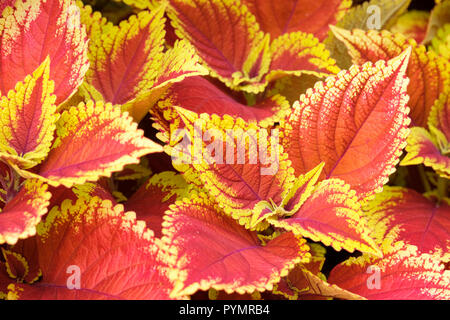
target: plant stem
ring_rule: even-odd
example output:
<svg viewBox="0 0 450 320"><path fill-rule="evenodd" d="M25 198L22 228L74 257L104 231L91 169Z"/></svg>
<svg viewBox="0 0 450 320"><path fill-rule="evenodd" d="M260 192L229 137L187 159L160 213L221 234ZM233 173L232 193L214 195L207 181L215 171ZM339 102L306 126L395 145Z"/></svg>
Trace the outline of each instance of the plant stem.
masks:
<svg viewBox="0 0 450 320"><path fill-rule="evenodd" d="M440 200L445 199L443 198L447 197L447 179L442 177L439 177L438 179L438 183L437 187L438 193Z"/></svg>
<svg viewBox="0 0 450 320"><path fill-rule="evenodd" d="M426 176L425 170L423 165L419 165L418 168L419 173L423 184L423 186L426 192L430 192L432 189L428 180Z"/></svg>
<svg viewBox="0 0 450 320"><path fill-rule="evenodd" d="M247 103L247 105L252 106L256 104L256 96L254 94L248 93L244 93L245 98Z"/></svg>

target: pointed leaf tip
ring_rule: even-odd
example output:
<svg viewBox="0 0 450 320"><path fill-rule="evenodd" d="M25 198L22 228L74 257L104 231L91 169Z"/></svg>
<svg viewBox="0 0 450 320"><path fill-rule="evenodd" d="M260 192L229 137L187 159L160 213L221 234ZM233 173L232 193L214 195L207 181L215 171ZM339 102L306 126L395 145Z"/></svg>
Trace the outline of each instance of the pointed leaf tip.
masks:
<svg viewBox="0 0 450 320"><path fill-rule="evenodd" d="M40 66L31 74L27 76L24 80L17 83L14 89L10 90L0 101L0 123L3 128L0 133L0 158L1 158L22 168L27 169L37 165L47 156L54 138L54 133L59 115L56 111L54 88L54 82L49 79L50 73L50 58L47 56Z"/></svg>
<svg viewBox="0 0 450 320"><path fill-rule="evenodd" d="M139 162L139 158L144 155L163 151L162 146L143 136L143 132L127 113L122 113L120 109L107 103L90 101L86 104L82 103L63 112L57 124L57 135L47 159L42 163L37 173L17 169L24 178L36 178L41 179L54 186L62 185L69 187L89 181L95 181L102 176L110 176L112 172L121 171L125 165Z"/></svg>
<svg viewBox="0 0 450 320"><path fill-rule="evenodd" d="M336 76L329 77L323 82L317 82L313 88L307 91L293 107L293 111L289 117L281 123L281 143L288 154L297 175L310 171L321 162L326 162L320 179L339 178L349 183L361 199L380 191L397 164L402 151L406 144L406 138L409 132L408 127L410 120L408 116L409 109L406 105L409 97L406 92L408 81L405 75L411 50L406 50L403 54L388 62L380 61L374 64L368 62L361 66L355 65Z"/></svg>

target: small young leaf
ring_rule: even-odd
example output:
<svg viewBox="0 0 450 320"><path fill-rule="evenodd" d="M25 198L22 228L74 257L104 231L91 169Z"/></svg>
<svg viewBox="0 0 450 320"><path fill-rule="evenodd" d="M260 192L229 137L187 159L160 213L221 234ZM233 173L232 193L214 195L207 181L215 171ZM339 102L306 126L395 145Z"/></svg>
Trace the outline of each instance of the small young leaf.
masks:
<svg viewBox="0 0 450 320"><path fill-rule="evenodd" d="M349 185L338 179L328 179L320 183L314 190L311 195L293 215L284 219L280 219L273 216L268 218L269 223L278 228L282 228L295 234L303 236L322 243L327 246L331 246L338 251L344 249L350 252L357 250L370 253L377 255L381 255L376 245L369 235L369 230L366 222L363 217L360 205L354 191L350 189Z"/></svg>

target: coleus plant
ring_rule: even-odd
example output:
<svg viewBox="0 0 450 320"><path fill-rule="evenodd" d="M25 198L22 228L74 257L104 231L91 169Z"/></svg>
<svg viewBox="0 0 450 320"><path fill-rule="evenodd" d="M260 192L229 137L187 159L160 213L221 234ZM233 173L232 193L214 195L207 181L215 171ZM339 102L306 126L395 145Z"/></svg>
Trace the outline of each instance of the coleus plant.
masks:
<svg viewBox="0 0 450 320"><path fill-rule="evenodd" d="M431 12L407 11L410 0L374 0L358 5L346 0L321 1L195 0L127 0L114 2L58 0L8 0L0 2L0 180L1 186L0 239L0 299L187 299L207 293L210 299L450 299L450 202L447 183L450 176L450 82L449 1L440 1ZM377 7L379 17L370 16L368 6ZM367 21L374 18L379 23L375 31Z"/></svg>

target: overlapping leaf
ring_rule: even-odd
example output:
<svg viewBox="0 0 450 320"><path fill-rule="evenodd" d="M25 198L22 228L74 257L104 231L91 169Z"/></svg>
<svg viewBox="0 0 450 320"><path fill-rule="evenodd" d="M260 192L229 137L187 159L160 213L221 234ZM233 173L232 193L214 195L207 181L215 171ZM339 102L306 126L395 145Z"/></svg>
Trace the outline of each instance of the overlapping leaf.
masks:
<svg viewBox="0 0 450 320"><path fill-rule="evenodd" d="M421 254L415 246L406 244L400 241L392 244L385 240L384 259L379 259L366 255L356 258L351 258L333 269L328 280L342 288L369 299L378 300L404 300L409 299L418 300L437 299L448 300L450 296L450 270L445 270L445 267L437 257L430 254Z"/></svg>
<svg viewBox="0 0 450 320"><path fill-rule="evenodd" d="M445 25L437 31L436 36L432 39L431 44L431 49L445 58L450 59L450 23Z"/></svg>
<svg viewBox="0 0 450 320"><path fill-rule="evenodd" d="M158 107L153 108L150 112L155 120L157 124L155 125L163 135L162 140L169 141L171 132L170 126L180 129L184 126L173 106L177 106L199 113L215 114L220 116L229 115L235 118L239 117L247 122L258 123L260 126L267 127L272 125L288 114L289 108L289 104L281 95L275 95L260 102L252 106L248 106L238 101L231 96L222 91L206 79L201 77L191 77L179 83L172 85L168 91L164 100L158 103Z"/></svg>
<svg viewBox="0 0 450 320"><path fill-rule="evenodd" d="M272 146L261 143L269 138L256 131L256 127L246 124L240 119L221 118L204 114L199 116L186 110L176 109L180 111L193 142L192 146L184 146L184 155L191 156L190 163L174 162L175 167L183 171L189 182L198 179L203 183L204 187L223 209L228 214L250 229L262 230L270 224L302 236L331 245L337 250L344 248L349 251L358 250L378 254L377 248L368 236L368 230L361 214L360 207L354 192L341 180L326 180L315 189L314 185L320 176L321 165L295 180L282 149L272 137ZM213 129L217 130L214 142L208 145L202 137ZM249 160L255 155L263 156L269 149L271 158L269 162L259 159ZM226 140L237 133L238 143ZM246 144L246 135L251 143L243 146L239 142ZM239 147L246 151L239 156ZM254 131L254 136L248 136L248 132ZM271 169L268 174L263 172ZM202 147L207 150L202 152ZM223 157L219 160L216 156ZM228 157L232 154L233 158Z"/></svg>
<svg viewBox="0 0 450 320"><path fill-rule="evenodd" d="M302 74L312 74L318 77L324 77L330 74L337 74L340 70L336 65L335 59L331 59L328 51L322 43L310 34L301 32L295 32L283 35L275 39L271 44L270 50L272 59L266 81L272 81L286 75L294 75L299 76Z"/></svg>
<svg viewBox="0 0 450 320"><path fill-rule="evenodd" d="M102 99L115 105L124 105L123 108L130 111L137 121L141 120L150 107L159 97L164 92L161 88L173 82L180 81L186 77L194 75L205 74L205 70L197 64L197 58L192 48L184 41L176 43L173 48L164 53L164 29L165 23L164 12L165 6L161 5L151 11L144 11L132 16L127 20L121 22L119 26L108 23L97 12L93 13L89 6L84 8L82 18L90 33L91 42L89 48L89 55L91 62L91 67L86 76L87 85L83 88L98 100Z"/></svg>
<svg viewBox="0 0 450 320"><path fill-rule="evenodd" d="M89 65L87 54L87 39L85 29L81 26L79 18L79 10L72 0L56 0L26 1L20 0L15 2L14 10L6 10L0 20L0 49L1 54L0 71L2 75L0 83L0 91L3 95L15 87L16 83L23 80L26 76L33 73L46 58L50 56L50 79L55 82L56 105L63 102L72 95L81 83Z"/></svg>
<svg viewBox="0 0 450 320"><path fill-rule="evenodd" d="M411 11L402 16L411 0L372 0L349 9L351 0L312 1L208 0L119 0L95 6L102 14L77 0L7 0L0 3L0 196L0 251L0 299L185 299L202 290L196 298L280 298L279 293L290 299L450 299L449 250L450 202L446 195L446 178L450 178L450 146L448 32L448 1L439 1L430 15ZM406 188L383 187L394 170L407 140L409 144L402 165L423 164L436 170L420 171L426 190L435 184L438 190L422 195ZM362 251L362 255L336 266L327 281L321 270L325 257L320 244L307 245L304 237L337 250ZM136 166L142 156L164 150L146 137L136 124L149 113L167 154L154 154L144 166ZM321 42L336 22L339 27L325 41L332 55ZM347 47L356 65L338 74L339 67L349 68ZM409 93L414 128L409 130ZM149 137L151 123L141 122ZM351 29L386 29L392 31L363 31ZM401 168L403 172L416 173L415 168ZM295 101L290 115L287 101ZM69 290L74 283L82 287L77 290ZM112 13L108 8L126 8ZM274 287L276 292L259 294ZM139 190L127 200L130 191ZM49 209L45 222L39 222ZM166 13L172 24L166 25Z"/></svg>
<svg viewBox="0 0 450 320"><path fill-rule="evenodd" d="M440 96L431 110L428 122L428 130L421 127L415 127L411 129L411 134L407 137L408 145L406 148L407 154L402 160L401 165L411 165L422 164L432 168L443 177L450 177L450 160L449 156L450 150L450 91L446 89Z"/></svg>
<svg viewBox="0 0 450 320"><path fill-rule="evenodd" d="M287 299L292 300L297 300L300 293L307 291L308 285L306 279L303 274L303 270L304 268L311 271L313 274L317 275L321 274L320 272L325 261L325 257L326 249L320 245L313 243L309 243L311 257L309 262L297 265L291 270L287 276L282 278L280 282L275 285L273 290L273 294L280 295Z"/></svg>
<svg viewBox="0 0 450 320"><path fill-rule="evenodd" d="M333 269L328 280L342 288L369 299L448 299L450 295L450 271L445 266L444 262L448 261L448 241L449 223L448 214L449 208L448 201L443 201L439 206L410 189L397 188L387 188L371 202L365 205L365 214L372 230L371 236L381 248L383 252L383 258L378 258L365 254L357 258L351 258L340 264Z"/></svg>
<svg viewBox="0 0 450 320"><path fill-rule="evenodd" d="M402 159L401 166L423 164L434 169L437 173L443 177L450 177L450 159L447 155L443 155L440 151L438 142L435 136L433 135L425 129L420 127L413 127L410 135L408 138L407 155Z"/></svg>
<svg viewBox="0 0 450 320"><path fill-rule="evenodd" d="M337 179L330 179L323 181L313 188L309 184L318 178L320 172L319 170L311 180L306 180L304 184L300 186L295 197L301 197L295 201L297 208L293 209L288 215L282 219L276 214L271 215L267 217L268 222L277 228L281 228L306 237L315 241L319 241L327 246L331 246L338 251L344 249L351 252L355 250L380 255L379 249L369 235L369 229L362 213L360 205L354 191L350 189L350 186L341 180ZM289 201L287 205L289 207Z"/></svg>
<svg viewBox="0 0 450 320"><path fill-rule="evenodd" d="M182 40L175 42L172 48L165 52L162 64L158 69L158 73L152 88L150 91L145 94L139 96L133 103L129 103L122 107L122 109L128 111L136 121L140 121L147 113L151 108L163 95L172 84L179 82L186 78L201 75L205 75L209 72L198 63L198 57L196 54L194 48L186 41Z"/></svg>
<svg viewBox="0 0 450 320"><path fill-rule="evenodd" d="M384 191L376 196L376 198L364 207L365 215L368 219L369 225L375 231L372 235L377 243L382 243L383 239L401 240L408 244L416 246L421 253L428 253L432 254L438 252L445 253L450 251L450 207L448 203L444 201L439 205L412 190L399 187L385 187Z"/></svg>
<svg viewBox="0 0 450 320"><path fill-rule="evenodd" d="M7 96L2 96L0 102L0 122L2 129L0 132L0 158L12 162L22 168L27 168L32 167L40 162L47 156L52 142L55 129L55 124L58 118L55 102L56 98L53 94L54 88L53 82L49 81L49 68L50 62L47 58L43 63L33 74L26 77L23 82L18 82L14 90L10 91Z"/></svg>
<svg viewBox="0 0 450 320"><path fill-rule="evenodd" d="M184 197L188 197L192 191L192 187L186 183L182 176L173 172L167 171L153 176L130 197L125 205L126 211L134 211L137 215L137 219L145 221L148 227L154 232L156 237L161 237L161 233L163 218L165 211L168 210L170 205L175 203L177 200L181 201Z"/></svg>
<svg viewBox="0 0 450 320"><path fill-rule="evenodd" d="M143 131L137 129L137 124L125 113L121 113L120 109L115 108L110 104L89 101L86 105L82 103L63 112L56 126L57 137L47 158L39 167L36 173L19 169L20 174L26 178L31 177L42 179L54 186L62 185L69 187L75 184L81 184L87 181L95 181L101 176L109 176L112 172L119 171L127 164L138 163L140 156L150 153L162 151L162 147L143 136Z"/></svg>
<svg viewBox="0 0 450 320"><path fill-rule="evenodd" d="M282 194L288 191L294 179L285 154L278 142L278 133L276 129L270 131L259 127L252 123L247 123L240 118L235 119L227 115L220 117L214 114L210 116L204 113L200 115L188 110L177 108L186 128L170 141L174 146L172 153L174 167L183 173L187 181L195 183L200 180L211 196L215 198L226 213L239 220L241 224L249 225L251 216L266 210L264 207L254 208L259 202L272 200L277 204L281 202ZM258 228L263 226L253 226Z"/></svg>
<svg viewBox="0 0 450 320"><path fill-rule="evenodd" d="M414 39L417 43L421 43L424 39L426 35L429 17L430 16L429 12L423 11L411 10L399 17L395 24L389 29L393 33L402 33L407 38Z"/></svg>
<svg viewBox="0 0 450 320"><path fill-rule="evenodd" d="M269 37L264 35L252 14L238 0L216 1L194 0L189 1L179 0L171 0L169 14L179 36L187 39L193 44L201 58L209 68L212 75L217 77L231 87L245 89L251 91L261 91L257 88L251 88L252 84L256 87L261 86L260 82L267 71L270 60L269 53Z"/></svg>
<svg viewBox="0 0 450 320"><path fill-rule="evenodd" d="M375 62L379 60L388 60L395 57L410 46L413 48L410 61L408 65L407 75L410 80L408 87L408 95L410 96L409 105L411 112L412 125L417 126L426 126L427 119L432 106L446 86L450 73L450 63L442 57L438 56L432 51L427 52L425 47L417 45L413 39L408 39L400 34L393 34L387 31L371 31L353 30L352 32L336 28L332 28L335 35L346 44L355 64L361 64L367 61Z"/></svg>
<svg viewBox="0 0 450 320"><path fill-rule="evenodd" d="M311 258L309 262L300 264L290 271L288 275L281 280L274 288L273 293L277 295L281 295L290 300L324 300L332 298L349 299L358 299L362 298L358 296L340 288L335 285L330 285L326 282L325 277L321 272L325 259L326 249L320 245L313 243L309 244L310 248Z"/></svg>
<svg viewBox="0 0 450 320"><path fill-rule="evenodd" d="M47 213L47 209L51 195L47 190L47 185L37 180L31 180L26 181L15 197L8 201L0 213L0 244L6 243L11 244L15 244L19 239L23 239L32 236L36 233L36 226L40 221L42 216Z"/></svg>
<svg viewBox="0 0 450 320"><path fill-rule="evenodd" d="M278 282L298 262L308 262L310 255L305 240L298 238L291 233L283 233L263 246L258 238L256 233L245 229L234 220L226 216L213 204L204 198L200 196L192 199L177 203L165 217L165 221L163 225L163 241L172 248L176 265L180 272L179 281L173 294L174 296L191 294L199 290L205 290L212 288L230 293L235 292L242 294L247 292L271 290L274 283Z"/></svg>
<svg viewBox="0 0 450 320"><path fill-rule="evenodd" d="M81 198L74 204L69 200L63 202L60 207L53 208L45 220L38 227L37 249L39 253L39 263L42 270L42 279L31 285L12 283L9 287L8 298L13 299L167 299L174 285L168 278L169 267L166 261L166 254L159 241L155 239L152 232L145 229L145 223L136 221L134 213L125 213L121 205L113 206L109 200L102 200L96 196L88 200ZM80 284L77 290L68 289L69 284L74 285ZM75 277L79 277L78 284Z"/></svg>
<svg viewBox="0 0 450 320"><path fill-rule="evenodd" d="M203 62L208 68L212 76L218 78L232 89L255 93L262 92L269 82L285 74L306 72L324 74L336 73L338 69L325 48L318 40L311 35L302 31L283 35L270 44L270 36L261 30L255 16L250 12L248 7L238 0L216 1L194 0L190 1L182 0L172 0L169 15L179 36L190 41L196 49ZM267 76L268 71L274 71L275 75L269 73Z"/></svg>
<svg viewBox="0 0 450 320"><path fill-rule="evenodd" d="M281 35L292 32L300 31L312 34L320 40L323 40L327 35L329 29L329 25L335 25L338 20L344 15L346 11L351 5L351 1L345 0L337 0L327 1L321 0L317 1L307 0L301 0L299 1L291 0L279 2L274 0L243 0L250 10L255 16L263 31L270 34L273 39Z"/></svg>
<svg viewBox="0 0 450 320"><path fill-rule="evenodd" d="M102 95L105 101L121 105L135 98L139 92L150 89L155 76L156 70L163 54L164 32L163 6L150 13L145 11L136 16L132 16L126 21L121 22L120 26L115 26L110 23L105 24L101 29L101 33L92 34L89 49L89 55L91 62L91 67L86 76L86 81L97 89Z"/></svg>
<svg viewBox="0 0 450 320"><path fill-rule="evenodd" d="M349 9L342 19L335 26L348 30L359 29L365 30L390 28L400 15L402 15L406 10L411 2L411 0L369 0L371 1L366 1ZM347 69L352 65L351 58L348 54L345 45L340 41L331 33L324 42L327 48L331 53L332 57L337 61L338 66L343 69Z"/></svg>
<svg viewBox="0 0 450 320"><path fill-rule="evenodd" d="M325 162L321 178L338 178L343 180L356 190L360 198L371 195L376 192L387 182L387 178L395 169L396 164L403 148L406 144L407 128L409 124L406 89L408 82L405 75L409 57L409 50L389 62L381 61L375 64L368 63L362 66L353 66L347 71L343 71L337 76L328 78L325 82L316 83L313 89L300 97L300 101L294 104L293 112L281 126L281 143L288 154L297 175L310 171L321 162Z"/></svg>
<svg viewBox="0 0 450 320"><path fill-rule="evenodd" d="M37 281L41 277L42 273L39 266L38 259L38 253L37 251L36 236L17 242L14 246L10 246L7 248L2 248L1 252L5 262L0 262L0 269L0 273L4 273L0 277L0 289L5 295L8 291L7 288L13 279L17 282L31 284Z"/></svg>
<svg viewBox="0 0 450 320"><path fill-rule="evenodd" d="M11 7L12 8L14 6L15 0L5 0L0 3L0 14L1 16L3 12L7 7Z"/></svg>

